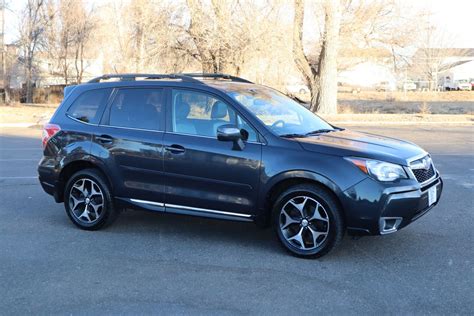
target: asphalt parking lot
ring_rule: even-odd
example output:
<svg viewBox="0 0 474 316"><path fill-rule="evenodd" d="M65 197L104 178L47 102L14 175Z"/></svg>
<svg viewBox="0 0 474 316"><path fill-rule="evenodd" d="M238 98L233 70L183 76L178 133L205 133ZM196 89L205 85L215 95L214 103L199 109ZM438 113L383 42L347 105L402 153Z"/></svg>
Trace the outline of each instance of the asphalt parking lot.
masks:
<svg viewBox="0 0 474 316"><path fill-rule="evenodd" d="M321 314L474 314L474 130L473 126L457 127L429 126L353 127L357 129L397 137L416 142L430 152L445 181L445 188L439 205L415 223L392 235L356 239L346 236L341 246L321 260L305 260L292 257L281 248L271 230L261 230L252 224L229 222L128 210L109 228L95 232L80 231L70 223L61 204L56 204L51 197L43 192L36 178L36 166L41 155L40 130L29 128L19 129L3 128L0 136L0 314L141 314L145 313L198 314L287 314L300 313Z"/></svg>

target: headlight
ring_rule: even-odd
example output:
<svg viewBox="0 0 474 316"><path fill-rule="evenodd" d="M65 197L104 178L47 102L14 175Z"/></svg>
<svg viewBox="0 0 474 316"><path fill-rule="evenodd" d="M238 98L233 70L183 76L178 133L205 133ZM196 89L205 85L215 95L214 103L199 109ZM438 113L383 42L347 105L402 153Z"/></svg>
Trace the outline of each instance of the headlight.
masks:
<svg viewBox="0 0 474 316"><path fill-rule="evenodd" d="M373 177L378 180L383 182L394 181L398 179L408 178L406 173L402 166L386 162L375 160L360 158L355 158L349 157L345 159L349 161L356 166L363 172Z"/></svg>

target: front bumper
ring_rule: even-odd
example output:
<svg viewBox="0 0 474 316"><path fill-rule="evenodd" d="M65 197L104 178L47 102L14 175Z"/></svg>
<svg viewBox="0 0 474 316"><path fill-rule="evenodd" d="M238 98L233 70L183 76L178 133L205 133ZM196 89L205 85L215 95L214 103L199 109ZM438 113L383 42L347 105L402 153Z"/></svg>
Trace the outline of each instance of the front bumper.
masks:
<svg viewBox="0 0 474 316"><path fill-rule="evenodd" d="M435 178L422 186L414 180L405 182L398 185L385 185L372 179L368 178L355 185L344 192L344 196L342 202L345 212L348 230L353 233L375 235L393 233L413 222L428 212L438 203L442 193L443 182L438 173ZM428 190L436 186L436 201L429 206Z"/></svg>

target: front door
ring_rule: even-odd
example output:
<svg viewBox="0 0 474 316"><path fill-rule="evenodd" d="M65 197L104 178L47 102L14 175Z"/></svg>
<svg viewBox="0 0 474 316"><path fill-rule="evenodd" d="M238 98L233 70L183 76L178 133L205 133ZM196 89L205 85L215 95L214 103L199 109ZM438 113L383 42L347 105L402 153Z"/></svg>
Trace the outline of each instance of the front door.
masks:
<svg viewBox="0 0 474 316"><path fill-rule="evenodd" d="M164 110L164 96L163 89L149 88L123 88L117 90L112 102L105 112L98 132L93 135L94 149L106 163L110 170L110 176L113 182L115 196L143 206L162 206L164 199L163 158Z"/></svg>
<svg viewBox="0 0 474 316"><path fill-rule="evenodd" d="M251 215L255 212L257 199L261 156L261 145L258 141L257 134L233 108L215 96L198 91L177 89L171 91L171 108L169 115L171 123L163 140L164 150L165 194L166 210L186 209L192 211L201 212L205 215L214 214L228 215L241 214ZM216 133L218 126L230 123L247 130L249 137L243 150L234 150L232 142L217 141Z"/></svg>

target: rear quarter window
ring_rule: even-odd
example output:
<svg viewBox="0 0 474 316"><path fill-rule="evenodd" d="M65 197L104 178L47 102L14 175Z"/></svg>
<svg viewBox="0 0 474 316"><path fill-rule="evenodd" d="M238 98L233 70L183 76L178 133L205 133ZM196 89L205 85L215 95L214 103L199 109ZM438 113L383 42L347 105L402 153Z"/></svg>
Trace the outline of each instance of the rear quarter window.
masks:
<svg viewBox="0 0 474 316"><path fill-rule="evenodd" d="M106 105L112 89L96 89L83 92L72 104L69 108L67 112L68 115L78 120L88 123L97 124L100 120L102 111Z"/></svg>

